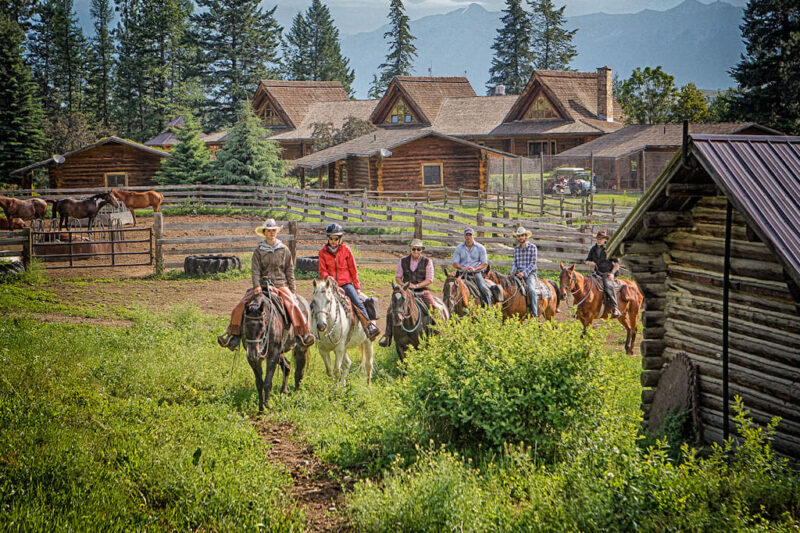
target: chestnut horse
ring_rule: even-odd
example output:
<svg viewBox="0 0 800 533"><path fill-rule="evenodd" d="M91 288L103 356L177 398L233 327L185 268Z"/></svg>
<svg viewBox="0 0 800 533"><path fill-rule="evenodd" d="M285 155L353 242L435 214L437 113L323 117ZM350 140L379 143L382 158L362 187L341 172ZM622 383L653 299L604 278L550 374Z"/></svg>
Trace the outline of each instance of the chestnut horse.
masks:
<svg viewBox="0 0 800 533"><path fill-rule="evenodd" d="M38 219L43 219L47 208L47 204L43 199L37 198L33 198L29 200L21 200L4 196L0 196L0 206L3 210L7 219L13 221L14 218L25 220Z"/></svg>
<svg viewBox="0 0 800 533"><path fill-rule="evenodd" d="M472 297L465 281L458 270L451 275L446 268L443 268L446 278L443 287L443 295L442 299L444 303L451 315L465 316L471 304Z"/></svg>
<svg viewBox="0 0 800 533"><path fill-rule="evenodd" d="M11 223L10 226L7 217L0 217L0 229L12 230L19 229L24 229L24 223L22 219L16 218L11 219Z"/></svg>
<svg viewBox="0 0 800 533"><path fill-rule="evenodd" d="M604 305L604 295L601 282L593 277L584 276L575 270L575 264L568 267L560 262L560 288L562 295L562 299L566 299L566 290L570 291L576 302L576 313L583 326L584 334L593 321L599 318L604 319L610 317L611 309ZM618 319L625 329L627 333L625 345L626 354L632 355L636 336L638 316L643 302L643 295L635 282L620 279L621 288L618 295L618 307L621 314Z"/></svg>
<svg viewBox="0 0 800 533"><path fill-rule="evenodd" d="M527 301L527 297L520 288L517 282L512 277L501 274L493 270L488 270L485 275L487 279L491 280L502 288L504 295L502 307L502 311L504 319L515 315L521 318L530 314L530 308ZM554 283L539 277L539 283L545 285L550 292L550 296L546 298L538 297L537 308L538 316L543 316L546 321L552 320L556 314L560 298L560 293Z"/></svg>
<svg viewBox="0 0 800 533"><path fill-rule="evenodd" d="M152 207L155 212L159 212L161 204L164 198L163 194L153 190L149 191L140 192L112 189L114 196L123 202L130 211L133 218L133 225L136 226L136 221L134 209L142 209Z"/></svg>
<svg viewBox="0 0 800 533"><path fill-rule="evenodd" d="M59 231L63 226L68 225L68 218L72 217L77 219L88 218L88 230L92 229L93 222L99 211L106 203L110 204L114 207L120 207L117 199L109 192L94 195L86 199L80 200L69 198L54 201L52 217L59 216Z"/></svg>

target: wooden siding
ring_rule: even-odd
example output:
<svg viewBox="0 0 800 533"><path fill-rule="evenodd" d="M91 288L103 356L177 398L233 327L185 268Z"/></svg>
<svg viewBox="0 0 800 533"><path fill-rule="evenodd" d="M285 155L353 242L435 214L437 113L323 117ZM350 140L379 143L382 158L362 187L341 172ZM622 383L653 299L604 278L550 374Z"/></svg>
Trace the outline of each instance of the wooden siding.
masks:
<svg viewBox="0 0 800 533"><path fill-rule="evenodd" d="M690 211L691 217L675 212L652 212L662 227L670 227L665 237L643 242L625 242L623 259L645 294L642 385L646 387L642 396L645 421L649 412L662 367L683 351L697 367L703 440L720 442L722 438L722 290L726 201L723 196L703 197ZM778 258L747 227L743 217L734 209L732 244L729 338L729 378L731 404L735 395L740 396L756 422L764 426L774 416L783 417L776 434L775 449L786 455L800 457L800 311Z"/></svg>
<svg viewBox="0 0 800 533"><path fill-rule="evenodd" d="M348 157L347 162L347 177L348 181L347 188L365 188L370 189L374 187L370 183L370 167L369 160L366 158Z"/></svg>
<svg viewBox="0 0 800 533"><path fill-rule="evenodd" d="M441 163L443 168L442 185L452 189L477 189L480 184L480 154L481 150L439 137L429 136L392 149L392 156L383 160L382 179L383 189L388 191L395 190L423 190L421 168L423 164ZM369 171L372 176L378 176L377 157L371 157Z"/></svg>
<svg viewBox="0 0 800 533"><path fill-rule="evenodd" d="M105 187L104 175L108 173L127 173L128 186L150 186L156 184L152 177L161 167L162 157L130 146L110 142L91 149L68 156L65 162L60 165L53 163L49 165L50 188L61 188Z"/></svg>

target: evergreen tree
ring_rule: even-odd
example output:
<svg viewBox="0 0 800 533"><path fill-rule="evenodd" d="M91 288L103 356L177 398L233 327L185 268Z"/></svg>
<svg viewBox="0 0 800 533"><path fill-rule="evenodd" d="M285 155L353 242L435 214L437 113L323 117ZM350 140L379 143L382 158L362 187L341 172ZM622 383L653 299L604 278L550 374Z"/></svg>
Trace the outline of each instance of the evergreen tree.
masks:
<svg viewBox="0 0 800 533"><path fill-rule="evenodd" d="M414 45L415 37L410 33L409 18L405 13L402 0L391 0L389 16L390 30L384 33L384 39L389 38L389 52L384 63L379 66L380 76L373 92L382 94L394 77L410 75L413 70L413 62L417 55L417 51Z"/></svg>
<svg viewBox="0 0 800 533"><path fill-rule="evenodd" d="M678 92L674 84L674 77L666 73L659 66L654 69L648 67L635 69L630 77L622 83L617 98L628 118L629 123L640 124L649 124L669 122L671 110L678 96Z"/></svg>
<svg viewBox="0 0 800 533"><path fill-rule="evenodd" d="M94 20L95 35L92 39L89 57L88 90L88 109L95 120L100 122L105 128L109 128L111 120L111 113L110 100L113 76L114 56L114 46L111 25L113 17L113 11L110 0L91 0L91 6L90 13Z"/></svg>
<svg viewBox="0 0 800 533"><path fill-rule="evenodd" d="M24 60L23 43L25 39L23 31L16 21L5 13L0 12L0 99L3 103L0 107L0 143L3 147L0 151L0 183L10 183L9 172L36 162L43 157L42 149L44 138L42 127L43 112L39 100L35 97L36 85L31 78L31 70Z"/></svg>
<svg viewBox="0 0 800 533"><path fill-rule="evenodd" d="M239 113L240 121L228 132L228 139L217 153L217 158L212 167L213 177L209 182L221 185L283 185L288 182L284 176L287 164L280 158L281 148L277 142L267 139L269 131L263 127L260 119L256 117L249 101L245 101L240 104Z"/></svg>
<svg viewBox="0 0 800 533"><path fill-rule="evenodd" d="M708 106L709 122L725 122L737 120L737 117L733 116L731 109L731 102L739 97L739 93L734 88L730 88L717 94Z"/></svg>
<svg viewBox="0 0 800 533"><path fill-rule="evenodd" d="M206 183L211 177L211 153L199 135L201 129L191 113L185 113L185 125L179 128L173 128L179 143L169 152L175 157L162 159L162 169L156 173L156 181L163 184L178 185L200 183Z"/></svg>
<svg viewBox="0 0 800 533"><path fill-rule="evenodd" d="M197 0L198 7L207 9L192 17L194 27L193 32L198 47L203 51L204 62L203 80L208 99L205 105L204 124L211 130L236 123L238 104L253 94L261 78L278 78L281 71L279 51L282 28L276 23L275 14L276 6L265 12L259 5L261 0Z"/></svg>
<svg viewBox="0 0 800 533"><path fill-rule="evenodd" d="M690 123L700 123L709 122L711 118L708 109L708 105L704 96L693 82L683 86L679 92L671 113L671 118L672 122L682 122L687 119Z"/></svg>
<svg viewBox="0 0 800 533"><path fill-rule="evenodd" d="M382 85L381 81L377 74L373 74L372 79L368 93L368 97L372 99L377 99L381 98L387 88Z"/></svg>
<svg viewBox="0 0 800 533"><path fill-rule="evenodd" d="M508 94L520 94L525 87L531 75L532 69L531 37L532 27L530 18L522 6L522 0L506 0L506 9L503 10L502 27L497 30L497 35L491 49L495 51L490 70L490 77L486 85L490 95L498 83L504 85Z"/></svg>
<svg viewBox="0 0 800 533"><path fill-rule="evenodd" d="M355 78L354 70L348 68L349 60L341 55L338 30L334 25L329 9L319 0L312 0L312 4L303 16L296 16L284 43L284 53L286 57L286 71L288 78L296 80L336 81L341 82L346 92L352 94L351 86Z"/></svg>
<svg viewBox="0 0 800 533"><path fill-rule="evenodd" d="M797 1L775 0L750 0L746 8L741 28L746 50L739 63L731 70L731 74L738 83L740 95L731 101L731 113L740 119L759 122L787 133L800 133L800 36L800 5Z"/></svg>
<svg viewBox="0 0 800 533"><path fill-rule="evenodd" d="M529 0L532 9L531 18L531 24L533 33L532 40L532 52L535 68L541 70L568 70L570 62L578 53L572 40L577 30L564 30L565 20L564 13L565 5L558 9L554 7L552 0Z"/></svg>

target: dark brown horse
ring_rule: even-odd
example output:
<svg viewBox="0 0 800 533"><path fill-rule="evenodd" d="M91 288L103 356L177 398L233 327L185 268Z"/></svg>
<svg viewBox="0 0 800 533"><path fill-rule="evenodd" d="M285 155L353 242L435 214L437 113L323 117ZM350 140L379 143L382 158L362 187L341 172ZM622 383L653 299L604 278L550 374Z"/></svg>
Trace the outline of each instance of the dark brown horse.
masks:
<svg viewBox="0 0 800 533"><path fill-rule="evenodd" d="M242 333L248 362L253 370L259 399L259 413L263 412L264 406L268 404L275 370L279 364L283 372L282 393L288 393L287 382L291 367L284 353L292 349L295 362L295 388L299 390L305 370L308 348L297 345L292 326L285 326L280 298L276 295L269 297L263 292L253 297L246 305ZM299 295L295 295L308 320L310 312L307 301ZM266 373L262 374L262 363L266 359Z"/></svg>
<svg viewBox="0 0 800 533"><path fill-rule="evenodd" d="M116 197L110 192L96 194L86 199L80 200L69 198L54 201L52 218L59 217L59 231L64 226L68 226L68 218L72 217L77 219L88 218L88 230L92 229L93 222L99 211L104 205L109 204L116 208L120 206Z"/></svg>
<svg viewBox="0 0 800 533"><path fill-rule="evenodd" d="M0 217L0 229L8 230L23 229L24 227L24 221L19 218L15 218L11 219L11 224L6 217Z"/></svg>
<svg viewBox="0 0 800 533"><path fill-rule="evenodd" d="M512 277L501 274L493 270L488 270L485 276L502 288L504 295L502 307L503 318L508 318L512 316L517 316L521 318L530 314L530 308L527 302L527 297L520 288L518 284ZM550 293L549 298L538 297L537 304L537 308L538 316L542 316L548 321L553 319L557 312L558 305L560 301L559 292L555 284L545 279L540 278L539 281L547 287Z"/></svg>
<svg viewBox="0 0 800 533"><path fill-rule="evenodd" d="M394 340L398 355L401 361L405 359L405 351L408 346L418 347L422 337L434 331L431 327L436 319L433 313L439 314L439 319L444 321L448 318L446 311L441 315L437 309L428 306L409 289L409 282L402 285L393 284L393 289L389 312L392 319L392 336Z"/></svg>
<svg viewBox="0 0 800 533"><path fill-rule="evenodd" d="M163 194L153 190L149 191L140 192L112 189L114 196L123 202L129 210L133 218L133 225L136 226L136 221L134 209L142 209L152 207L155 212L159 212L161 204L164 198Z"/></svg>
<svg viewBox="0 0 800 533"><path fill-rule="evenodd" d="M3 210L7 219L13 221L14 218L25 220L38 219L43 219L47 208L47 204L43 199L37 198L33 198L29 200L21 200L4 196L0 196L0 206Z"/></svg>
<svg viewBox="0 0 800 533"><path fill-rule="evenodd" d="M567 267L561 262L560 285L563 300L569 290L575 302L577 316L583 325L584 334L593 321L599 318L603 319L611 317L611 309L604 304L604 294L602 288L602 282L590 276L584 276L575 270L575 265ZM638 317L643 301L643 295L634 281L620 279L621 286L618 297L618 307L621 314L617 319L623 326L627 333L625 344L626 354L633 355L633 348L636 336Z"/></svg>

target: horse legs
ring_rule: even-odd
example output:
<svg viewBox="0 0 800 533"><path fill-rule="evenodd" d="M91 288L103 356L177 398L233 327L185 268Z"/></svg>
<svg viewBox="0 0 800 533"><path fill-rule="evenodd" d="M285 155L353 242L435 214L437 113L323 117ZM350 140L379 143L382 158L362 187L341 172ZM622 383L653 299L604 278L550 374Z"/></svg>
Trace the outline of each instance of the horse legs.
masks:
<svg viewBox="0 0 800 533"><path fill-rule="evenodd" d="M326 349L322 347L321 343L317 343L318 350L326 368L326 372L329 377L333 377L332 366L330 354L330 350Z"/></svg>
<svg viewBox="0 0 800 533"><path fill-rule="evenodd" d="M259 414L263 413L264 403L264 384L262 376L262 368L261 361L259 360L257 361L249 361L251 367L254 373L255 379L255 383L257 391L259 403Z"/></svg>
<svg viewBox="0 0 800 533"><path fill-rule="evenodd" d="M295 364L295 390L299 390L306 369L308 348L304 348L296 345L293 349L293 353Z"/></svg>
<svg viewBox="0 0 800 533"><path fill-rule="evenodd" d="M273 383L273 377L281 355L277 354L278 355L268 355L267 358L266 374L264 382L264 404L269 405L269 399Z"/></svg>
<svg viewBox="0 0 800 533"><path fill-rule="evenodd" d="M370 340L362 344L362 362L365 367L368 387L371 383L371 376L373 368L373 344Z"/></svg>
<svg viewBox="0 0 800 533"><path fill-rule="evenodd" d="M343 381L348 377L352 362L348 355L346 345L343 345L343 355L340 375L340 379Z"/></svg>

